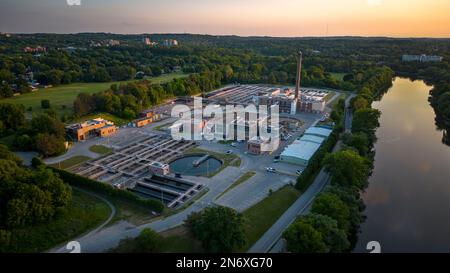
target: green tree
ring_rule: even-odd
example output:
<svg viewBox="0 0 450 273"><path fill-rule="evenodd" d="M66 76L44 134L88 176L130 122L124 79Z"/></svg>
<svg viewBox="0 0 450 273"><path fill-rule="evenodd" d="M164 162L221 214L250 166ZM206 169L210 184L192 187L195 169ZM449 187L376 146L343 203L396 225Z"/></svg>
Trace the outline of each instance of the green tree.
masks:
<svg viewBox="0 0 450 273"><path fill-rule="evenodd" d="M35 134L43 133L47 134L54 135L58 138L64 139L65 135L65 127L63 123L61 122L56 118L49 115L45 113L42 113L40 114L35 115L31 121L31 128Z"/></svg>
<svg viewBox="0 0 450 273"><path fill-rule="evenodd" d="M50 107L50 101L46 99L45 100L41 100L41 108L44 109L49 109Z"/></svg>
<svg viewBox="0 0 450 273"><path fill-rule="evenodd" d="M369 152L370 146L369 140L366 134L361 132L360 133L350 134L348 134L344 135L343 140L344 144L353 147L358 151L361 156L367 156Z"/></svg>
<svg viewBox="0 0 450 273"><path fill-rule="evenodd" d="M346 232L348 232L350 227L349 218L350 214L349 209L345 203L336 195L332 193L326 192L320 194L315 200L312 206L311 213L321 214L327 216L337 221L337 226Z"/></svg>
<svg viewBox="0 0 450 273"><path fill-rule="evenodd" d="M334 184L347 187L354 187L361 190L367 185L367 179L369 174L370 168L370 161L367 159L361 156L356 152L351 150L344 150L335 153L329 154L325 157L324 161L326 169L330 174L332 178L330 183Z"/></svg>
<svg viewBox="0 0 450 273"><path fill-rule="evenodd" d="M151 229L145 228L136 239L136 246L139 251L139 252L148 253L156 253L160 251L162 246L162 237L157 233Z"/></svg>
<svg viewBox="0 0 450 273"><path fill-rule="evenodd" d="M363 108L365 109L357 110L354 114L352 126L352 132L355 133L362 132L366 134L369 139L370 143L374 143L376 139L376 135L375 134L376 130L379 126L379 120L381 113L379 110L370 108Z"/></svg>
<svg viewBox="0 0 450 273"><path fill-rule="evenodd" d="M46 133L41 133L36 135L36 150L41 153L44 157L47 157L57 155L65 151L64 140L65 139L59 138L57 136Z"/></svg>
<svg viewBox="0 0 450 273"><path fill-rule="evenodd" d="M337 221L328 216L319 214L312 213L304 218L306 222L310 223L315 229L321 233L324 241L328 248L329 252L337 253L341 253L349 250L350 246L350 242L348 241L347 236L344 230L339 229Z"/></svg>
<svg viewBox="0 0 450 273"><path fill-rule="evenodd" d="M207 208L201 212L191 214L188 218L186 222L195 237L201 241L205 250L212 252L231 252L240 248L245 244L246 240L244 229L244 221L243 216L232 209L224 207L213 207L211 208Z"/></svg>
<svg viewBox="0 0 450 273"><path fill-rule="evenodd" d="M287 247L288 251L296 253L325 253L329 251L324 241L322 234L318 231L309 223L303 218L301 218L295 222L284 232L283 236L287 243Z"/></svg>

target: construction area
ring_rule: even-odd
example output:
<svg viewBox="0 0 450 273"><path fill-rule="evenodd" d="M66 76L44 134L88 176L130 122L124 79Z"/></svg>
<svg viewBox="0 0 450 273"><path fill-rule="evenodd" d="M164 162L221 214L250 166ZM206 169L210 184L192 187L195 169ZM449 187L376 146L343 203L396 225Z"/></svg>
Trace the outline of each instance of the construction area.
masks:
<svg viewBox="0 0 450 273"><path fill-rule="evenodd" d="M125 146L118 148L112 153L103 157L89 161L81 165L74 167L70 171L82 176L112 185L113 187L121 189L129 189L135 192L142 197L147 198L151 198L160 200L169 207L176 208L184 203L203 189L203 185L187 181L180 178L176 178L170 175L170 170L169 163L183 156L184 152L196 146L195 142L189 141L177 141L165 135L150 134L148 135L143 135Z"/></svg>

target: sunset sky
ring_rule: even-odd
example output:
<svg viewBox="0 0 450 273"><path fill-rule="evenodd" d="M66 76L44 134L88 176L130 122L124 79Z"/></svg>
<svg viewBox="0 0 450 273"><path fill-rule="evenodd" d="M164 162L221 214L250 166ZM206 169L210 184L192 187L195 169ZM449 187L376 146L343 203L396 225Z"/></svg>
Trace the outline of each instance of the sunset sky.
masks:
<svg viewBox="0 0 450 273"><path fill-rule="evenodd" d="M408 37L450 37L450 0L228 0L224 1L208 0L81 0L81 6L69 6L65 0L0 0L0 31L17 33L50 32L56 33L97 32L132 33L177 33L224 34L270 36L341 36L346 35Z"/></svg>

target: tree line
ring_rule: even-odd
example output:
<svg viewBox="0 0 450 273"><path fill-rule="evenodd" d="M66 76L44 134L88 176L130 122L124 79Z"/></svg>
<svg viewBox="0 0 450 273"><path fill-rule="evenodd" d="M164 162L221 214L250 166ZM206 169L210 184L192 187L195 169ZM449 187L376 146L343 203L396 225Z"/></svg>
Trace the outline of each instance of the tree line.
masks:
<svg viewBox="0 0 450 273"><path fill-rule="evenodd" d="M72 190L70 186L66 184L55 174L51 170L47 169L43 166L34 170L28 169L22 166L22 161L13 153L8 150L6 146L0 144L0 252L6 252L14 243L14 230L18 228L48 222L55 218L61 212L66 209L71 202L72 198Z"/></svg>
<svg viewBox="0 0 450 273"><path fill-rule="evenodd" d="M325 155L322 162L317 166L323 166L331 177L330 185L315 199L312 205L310 214L300 217L287 229L283 235L287 242L287 249L292 252L305 253L326 253L331 252L335 253L348 252L352 250L357 240L357 236L363 217L364 204L359 194L368 186L368 179L373 168L374 153L373 146L376 140L376 130L379 126L378 120L381 114L378 110L371 108L372 101L383 92L387 90L392 83L393 71L386 67L368 70L365 75L365 83L359 91L357 96L352 100L352 106L354 113L352 132L342 136L343 148L335 153L329 153ZM297 185L303 187L304 178L300 177ZM342 119L341 115L343 110L333 114Z"/></svg>
<svg viewBox="0 0 450 273"><path fill-rule="evenodd" d="M12 144L15 149L23 151L29 151L33 150L37 151L45 157L54 156L63 153L65 150L65 144L66 138L65 125L59 120L55 112L50 109L38 114L34 114L30 121L25 118L25 111L22 106L8 103L0 103L0 136L6 136L13 135L13 142Z"/></svg>

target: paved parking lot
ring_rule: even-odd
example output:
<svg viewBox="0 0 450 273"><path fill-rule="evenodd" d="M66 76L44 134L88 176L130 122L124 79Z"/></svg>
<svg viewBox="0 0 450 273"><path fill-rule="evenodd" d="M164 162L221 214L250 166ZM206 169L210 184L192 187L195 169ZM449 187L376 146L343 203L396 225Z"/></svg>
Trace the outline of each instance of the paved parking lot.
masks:
<svg viewBox="0 0 450 273"><path fill-rule="evenodd" d="M241 212L245 210L266 198L269 194L269 190L276 191L284 186L295 182L295 178L275 173L266 173L259 170L253 177L228 192L215 201L216 204L229 207Z"/></svg>

